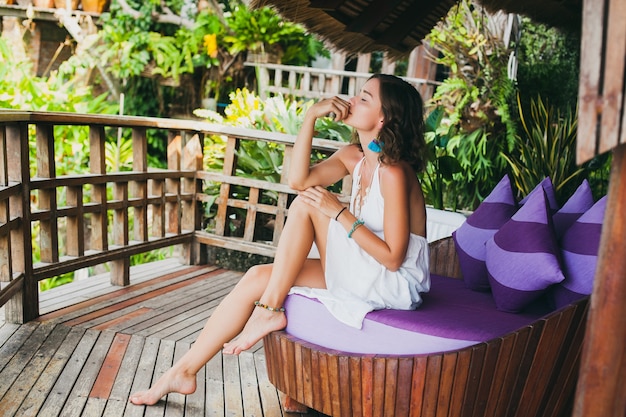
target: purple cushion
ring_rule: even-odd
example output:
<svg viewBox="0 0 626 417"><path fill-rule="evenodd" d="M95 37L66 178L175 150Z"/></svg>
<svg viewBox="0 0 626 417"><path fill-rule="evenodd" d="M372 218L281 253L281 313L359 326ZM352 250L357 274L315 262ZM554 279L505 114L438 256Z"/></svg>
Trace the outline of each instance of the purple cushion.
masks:
<svg viewBox="0 0 626 417"><path fill-rule="evenodd" d="M491 238L502 225L506 223L517 210L517 206L508 176L504 176L492 191L479 206L452 235L454 240L464 281L468 288L475 290L484 291L489 289L489 285L485 263L486 255L485 243Z"/></svg>
<svg viewBox="0 0 626 417"><path fill-rule="evenodd" d="M472 291L466 288L463 280L431 275L431 291L424 295L422 306L415 310L379 310L370 312L366 316L361 330L346 325L335 319L321 303L316 300L293 294L288 296L285 305L288 322L286 332L302 340L331 349L347 352L365 354L386 354L411 355L456 350L505 335L533 322L549 312L545 305L536 304L533 310L518 314L512 314L496 310L493 299L489 293Z"/></svg>
<svg viewBox="0 0 626 417"><path fill-rule="evenodd" d="M542 295L553 284L563 281L564 277L559 262L560 251L554 234L545 191L533 193L519 210L486 244L486 265L493 296L498 310L518 312Z"/></svg>
<svg viewBox="0 0 626 417"><path fill-rule="evenodd" d="M541 182L537 184L531 192L519 202L520 206L524 205L528 200L534 193L538 193L542 190L545 192L549 207L551 211L551 214L556 212L559 208L553 184L550 177L545 177Z"/></svg>
<svg viewBox="0 0 626 417"><path fill-rule="evenodd" d="M553 288L552 295L556 308L560 308L582 297L591 294L597 261L603 220L606 207L606 196L604 196L572 224L565 232L561 240L561 248L564 266L565 279Z"/></svg>
<svg viewBox="0 0 626 417"><path fill-rule="evenodd" d="M568 200L553 216L553 223L557 240L561 238L566 230L584 213L594 205L594 200L590 186L587 180L585 178L574 193Z"/></svg>

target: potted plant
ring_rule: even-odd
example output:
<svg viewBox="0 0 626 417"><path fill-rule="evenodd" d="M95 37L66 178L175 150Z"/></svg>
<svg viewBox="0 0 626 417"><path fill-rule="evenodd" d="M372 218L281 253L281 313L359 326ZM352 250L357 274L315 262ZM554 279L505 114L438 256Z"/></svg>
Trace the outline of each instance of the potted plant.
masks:
<svg viewBox="0 0 626 417"><path fill-rule="evenodd" d="M101 13L109 8L110 0L81 0L82 7L83 11L93 13Z"/></svg>
<svg viewBox="0 0 626 417"><path fill-rule="evenodd" d="M59 9L63 9L76 10L78 7L79 0L54 0L54 7Z"/></svg>

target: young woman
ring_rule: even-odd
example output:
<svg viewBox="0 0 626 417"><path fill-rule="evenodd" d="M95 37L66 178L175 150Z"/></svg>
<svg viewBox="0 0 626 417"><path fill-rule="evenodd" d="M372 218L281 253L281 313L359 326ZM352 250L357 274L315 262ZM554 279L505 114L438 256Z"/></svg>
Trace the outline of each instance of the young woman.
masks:
<svg viewBox="0 0 626 417"><path fill-rule="evenodd" d="M426 238L426 213L423 194L415 172L424 168L426 148L423 135L423 101L414 87L395 76L376 74L368 80L359 94L347 101L337 97L318 102L309 108L293 149L289 185L300 192L290 207L287 221L278 245L274 263L252 267L219 305L188 352L148 390L131 395L130 401L135 404L153 404L169 392L189 394L196 390L196 374L221 348L225 354L237 354L249 348L270 332L285 328L287 321L282 304L290 291L318 297L338 320L359 329L366 312L381 308L414 309L422 302L419 293L429 291L428 248ZM354 128L356 140L319 164L309 166L316 119L330 114ZM348 174L353 174L353 185L350 207L346 208L327 188ZM306 258L314 242L317 246L321 259Z"/></svg>

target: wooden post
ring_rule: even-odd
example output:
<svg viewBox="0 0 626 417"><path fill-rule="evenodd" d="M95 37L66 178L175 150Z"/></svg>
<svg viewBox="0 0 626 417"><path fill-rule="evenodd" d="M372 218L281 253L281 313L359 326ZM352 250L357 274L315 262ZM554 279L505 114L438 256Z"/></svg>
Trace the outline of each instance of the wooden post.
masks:
<svg viewBox="0 0 626 417"><path fill-rule="evenodd" d="M216 218L215 233L218 235L222 236L226 235L228 216L228 200L230 196L230 184L226 183L222 183L220 187L220 194L217 201L218 205ZM223 165L223 174L229 176L235 176L237 155L236 154L239 147L239 140L235 137L229 136L227 140Z"/></svg>
<svg viewBox="0 0 626 417"><path fill-rule="evenodd" d="M179 180L166 179L166 189L165 191L168 196L176 196L176 201L166 203L166 229L167 233L180 234L181 229L180 212L180 194L181 188ZM170 131L168 137L167 158L169 170L178 171L181 169L181 137L179 133Z"/></svg>
<svg viewBox="0 0 626 417"><path fill-rule="evenodd" d="M201 181L194 178L182 178L182 190L184 194L191 194L193 198L189 200L186 199L181 202L182 212L182 217L181 221L183 230L188 232L200 229L201 221L200 212L197 207L198 203L194 197L202 192ZM203 135L196 133L184 143L181 163L183 170L201 171L203 166ZM203 263L205 256L198 242L195 241L190 244L183 245L183 254L185 261L189 264L198 264ZM186 139L189 133L185 132L182 139Z"/></svg>
<svg viewBox="0 0 626 417"><path fill-rule="evenodd" d="M603 228L589 316L584 344L574 412L573 417L594 417L623 416L626 409L626 241L626 223L624 214L626 210L626 145L621 145L615 149L605 217Z"/></svg>
<svg viewBox="0 0 626 417"><path fill-rule="evenodd" d="M117 206L114 211L113 224L113 243L118 246L124 247L128 246L129 241L128 208L128 182L114 183L114 199ZM111 262L111 285L126 286L130 284L130 260L128 256Z"/></svg>
<svg viewBox="0 0 626 417"><path fill-rule="evenodd" d="M436 80L437 66L429 56L433 53L426 45L420 45L412 51L409 57L407 72L407 77L414 78L419 78L433 81ZM431 99L434 92L434 86L427 84L422 84L418 90L425 101Z"/></svg>
<svg viewBox="0 0 626 417"><path fill-rule="evenodd" d="M28 123L21 123L17 125L6 126L7 172L8 181L20 183L22 187L22 193L15 197L11 197L9 201L10 218L21 218L19 225L11 231L11 253L13 274L24 274L24 285L19 295L12 298L5 306L5 317L7 322L24 323L32 320L39 316L38 283L33 276L33 271L30 211L30 181L28 135Z"/></svg>
<svg viewBox="0 0 626 417"><path fill-rule="evenodd" d="M38 190L38 205L41 210L47 210L48 214L47 218L40 221L40 253L41 261L51 263L59 261L58 240L57 207L56 188ZM41 178L56 178L56 171L54 153L54 144L53 125L46 124L36 126L37 176Z"/></svg>
<svg viewBox="0 0 626 417"><path fill-rule="evenodd" d="M82 185L67 187L67 193L66 197L68 206L73 208L73 214L67 216L67 239L66 246L67 255L77 257L84 256L85 250L84 216L83 197L83 192Z"/></svg>
<svg viewBox="0 0 626 417"><path fill-rule="evenodd" d="M622 0L584 0L583 5L583 17L579 98L579 115L577 143L577 162L580 164L610 149L614 149L612 167L607 204L585 338L573 416L578 417L593 417L624 416L626 407L626 241L623 236L626 231L626 128L626 104L624 100L626 81L626 25L626 3Z"/></svg>
<svg viewBox="0 0 626 417"><path fill-rule="evenodd" d="M98 210L91 215L91 248L95 250L104 251L108 250L108 226L107 203L107 188L106 184L93 184L92 189L91 201L98 205ZM89 130L90 148L90 157L89 161L90 167L91 174L106 175L105 147L105 136L104 127L100 126L91 125Z"/></svg>
<svg viewBox="0 0 626 417"><path fill-rule="evenodd" d="M134 232L134 240L141 242L148 242L148 224L147 201L147 180L135 181L131 182L130 195L131 198L141 200L140 204L134 207L134 222L133 226ZM147 172L147 137L145 128L132 128L133 157L133 171L138 172Z"/></svg>

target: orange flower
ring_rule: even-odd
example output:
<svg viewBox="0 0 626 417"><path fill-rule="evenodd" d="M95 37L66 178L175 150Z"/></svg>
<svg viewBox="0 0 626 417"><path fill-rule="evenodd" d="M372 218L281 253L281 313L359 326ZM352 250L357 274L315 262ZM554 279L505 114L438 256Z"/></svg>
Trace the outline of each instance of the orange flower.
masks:
<svg viewBox="0 0 626 417"><path fill-rule="evenodd" d="M217 42L217 38L216 34L206 34L203 38L205 48L206 48L207 55L208 55L212 58L216 58L218 53Z"/></svg>

